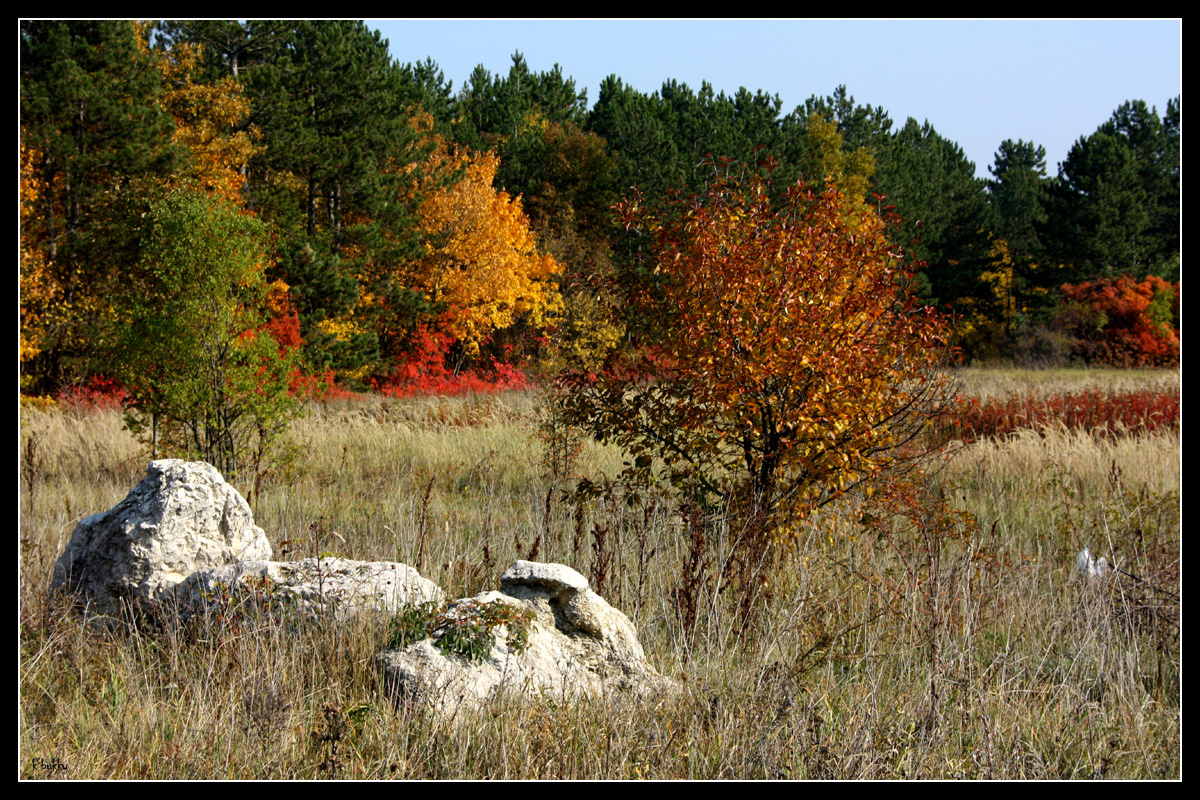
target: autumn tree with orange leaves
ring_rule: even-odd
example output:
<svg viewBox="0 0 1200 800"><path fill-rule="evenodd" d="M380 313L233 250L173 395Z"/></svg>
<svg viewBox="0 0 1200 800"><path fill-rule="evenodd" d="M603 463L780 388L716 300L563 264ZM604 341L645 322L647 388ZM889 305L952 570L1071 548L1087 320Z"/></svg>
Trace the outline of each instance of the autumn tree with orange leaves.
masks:
<svg viewBox="0 0 1200 800"><path fill-rule="evenodd" d="M417 316L418 327L448 335L468 356L475 356L494 333L522 321L538 329L554 320L563 306L556 279L562 268L553 257L541 251L520 199L493 187L499 160L495 154L456 147L432 131L433 119L420 112L410 121L425 151L423 159L405 168L410 181L401 199L405 202L416 200L421 251L414 260L393 265L387 277L419 294L423 310Z"/></svg>
<svg viewBox="0 0 1200 800"><path fill-rule="evenodd" d="M639 358L621 362L614 357L600 374L576 372L562 378L563 404L567 418L603 442L619 444L631 457L625 477L642 481L661 473L697 501L727 500L746 522L742 555L758 555L791 537L795 520L869 479L915 464L925 452L920 435L926 423L953 395L938 369L950 351L948 322L910 296L914 267L888 239L885 222L877 216L847 215L845 200L832 185L821 193L795 186L773 203L769 174L716 182L700 197L680 203L671 219L656 218L643 211L636 198L619 207L626 226L643 238L642 282L627 298L643 345Z"/></svg>
<svg viewBox="0 0 1200 800"><path fill-rule="evenodd" d="M1180 344L1178 321L1180 291L1178 286L1151 274L1141 281L1127 275L1061 286L1065 303L1058 315L1067 322L1063 326L1074 340L1074 355L1087 363L1127 367L1173 367L1179 364Z"/></svg>

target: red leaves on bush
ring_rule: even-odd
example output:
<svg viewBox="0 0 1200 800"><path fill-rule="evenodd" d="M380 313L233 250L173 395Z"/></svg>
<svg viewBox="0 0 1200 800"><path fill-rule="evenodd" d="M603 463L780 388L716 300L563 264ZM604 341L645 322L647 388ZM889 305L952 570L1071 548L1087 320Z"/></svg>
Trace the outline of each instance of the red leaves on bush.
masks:
<svg viewBox="0 0 1200 800"><path fill-rule="evenodd" d="M335 373L332 368L327 368L323 373L312 375L305 375L297 371L293 373L289 391L292 396L305 398L318 401L324 401L350 399L361 399L359 395L340 386L336 382Z"/></svg>
<svg viewBox="0 0 1200 800"><path fill-rule="evenodd" d="M263 325L261 329L270 333L279 346L281 353L287 353L299 349L302 343L299 315L289 302L280 315L273 318Z"/></svg>
<svg viewBox="0 0 1200 800"><path fill-rule="evenodd" d="M254 333L265 331L276 341L281 357L297 352L303 345L299 315L287 294L286 288L273 293L268 305L274 316ZM319 374L306 374L299 369L293 369L290 374L289 394L296 397L322 401L355 398L359 396L337 385L334 370L330 368Z"/></svg>
<svg viewBox="0 0 1200 800"><path fill-rule="evenodd" d="M1155 390L1115 393L1096 389L1078 393L1061 394L1039 397L1015 394L1005 399L993 399L982 403L975 401L953 422L963 440L967 442L982 438L1003 438L1024 429L1033 430L1045 435L1046 429L1061 428L1086 431L1098 437L1109 439L1178 428L1180 411L1180 391Z"/></svg>
<svg viewBox="0 0 1200 800"><path fill-rule="evenodd" d="M478 393L483 394L530 388L527 376L512 365L493 360L489 375L481 375L475 369L455 372L446 369L446 357L454 340L449 334L433 330L423 325L416 330L412 351L400 364L392 377L385 381L372 381L376 388L386 397L403 397L433 395L455 396Z"/></svg>
<svg viewBox="0 0 1200 800"><path fill-rule="evenodd" d="M124 410L129 394L120 383L101 374L91 376L89 381L81 386L66 388L55 399L65 407L83 411L95 411Z"/></svg>
<svg viewBox="0 0 1200 800"><path fill-rule="evenodd" d="M1079 303L1091 310L1095 324L1091 330L1077 330L1076 352L1088 363L1127 367L1169 367L1178 365L1180 348L1179 331L1171 322L1178 318L1179 286L1152 275L1139 282L1128 276L1118 276L1074 285L1067 284L1062 287L1065 301Z"/></svg>

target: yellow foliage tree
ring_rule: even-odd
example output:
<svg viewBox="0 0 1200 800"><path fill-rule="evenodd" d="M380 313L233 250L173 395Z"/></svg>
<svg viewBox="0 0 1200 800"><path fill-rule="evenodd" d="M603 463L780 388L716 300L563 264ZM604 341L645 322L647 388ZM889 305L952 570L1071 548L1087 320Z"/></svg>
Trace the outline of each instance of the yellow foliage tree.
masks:
<svg viewBox="0 0 1200 800"><path fill-rule="evenodd" d="M804 139L810 150L814 174L809 176L809 182L815 185L823 181L839 190L847 218L860 222L870 214L871 206L865 200L875 168L875 159L864 146L853 150L846 150L843 145L843 138L834 121L828 120L820 113L813 113L809 117Z"/></svg>
<svg viewBox="0 0 1200 800"><path fill-rule="evenodd" d="M492 153L450 153L439 139L430 158L434 173L462 169L459 180L427 191L420 206L421 230L427 239L416 279L430 301L447 307L443 329L462 343L472 354L496 330L510 327L522 317L535 327L543 327L562 313L562 300L554 276L562 271L552 256L540 253L520 200L492 187L500 159Z"/></svg>
<svg viewBox="0 0 1200 800"><path fill-rule="evenodd" d="M991 295L989 299L998 312L998 317L1006 334L1011 332L1012 326L1017 310L1016 301L1014 264L1006 239L993 239L989 252L989 265L980 275L981 282L987 287Z"/></svg>
<svg viewBox="0 0 1200 800"><path fill-rule="evenodd" d="M158 67L165 89L161 102L176 122L172 142L186 147L192 155L191 177L205 189L223 199L238 205L242 203L240 193L244 180L243 170L250 159L263 148L255 143L258 133L256 126L242 127L250 113L250 103L232 76L213 83L196 83L193 77L201 60L202 45L180 42L158 56ZM139 43L146 49L146 26L138 25Z"/></svg>
<svg viewBox="0 0 1200 800"><path fill-rule="evenodd" d="M48 270L48 262L45 251L39 246L37 230L39 219L35 205L46 194L34 166L41 157L36 149L27 147L22 140L20 147L20 301L21 314L20 335L20 358L23 363L40 353L45 312L59 293Z"/></svg>

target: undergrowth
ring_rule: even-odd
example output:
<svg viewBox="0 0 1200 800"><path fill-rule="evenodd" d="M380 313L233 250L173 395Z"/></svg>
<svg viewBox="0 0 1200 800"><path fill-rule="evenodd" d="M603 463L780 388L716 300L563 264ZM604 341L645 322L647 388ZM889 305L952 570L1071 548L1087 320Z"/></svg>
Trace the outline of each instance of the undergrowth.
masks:
<svg viewBox="0 0 1200 800"><path fill-rule="evenodd" d="M471 662L479 663L487 659L495 643L495 630L504 627L506 646L514 653L521 653L528 645L529 627L533 618L532 612L499 602L477 602L471 598L449 605L430 602L406 607L389 621L386 643L388 649L399 649L429 637L433 638L433 644L445 653L459 656Z"/></svg>

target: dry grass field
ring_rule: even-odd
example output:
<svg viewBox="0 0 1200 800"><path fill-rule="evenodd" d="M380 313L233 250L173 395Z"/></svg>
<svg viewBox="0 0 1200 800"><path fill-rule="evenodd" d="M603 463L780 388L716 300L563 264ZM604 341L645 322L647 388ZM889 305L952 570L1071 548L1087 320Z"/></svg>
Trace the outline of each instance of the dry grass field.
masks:
<svg viewBox="0 0 1200 800"><path fill-rule="evenodd" d="M964 446L904 503L862 518L858 496L807 519L748 610L722 568L738 521L689 517L665 491L650 487L579 503L569 493L579 475L598 481L621 470L621 453L587 443L574 458L548 458L549 430L535 392L460 399L369 400L316 404L291 430L292 456L248 499L277 552L289 540L292 559L330 550L348 558L402 560L457 597L498 586L499 574L517 557L565 563L579 570L606 599L632 617L651 662L684 686L678 697L640 706L618 696L602 702L505 702L483 713L446 721L392 705L373 659L386 637L386 619L296 628L252 616L160 631L95 629L47 596L53 565L79 519L117 504L144 474L148 454L122 427L119 413L24 409L20 429L19 770L28 779L675 779L1177 779L1181 777L1180 434L1176 431L1105 440L1062 429ZM1179 373L967 371L960 374L966 394L984 398L1019 391L1061 392L1098 384L1116 388L1179 387ZM1077 576L1075 554L1086 545L1118 568L1105 582Z"/></svg>

